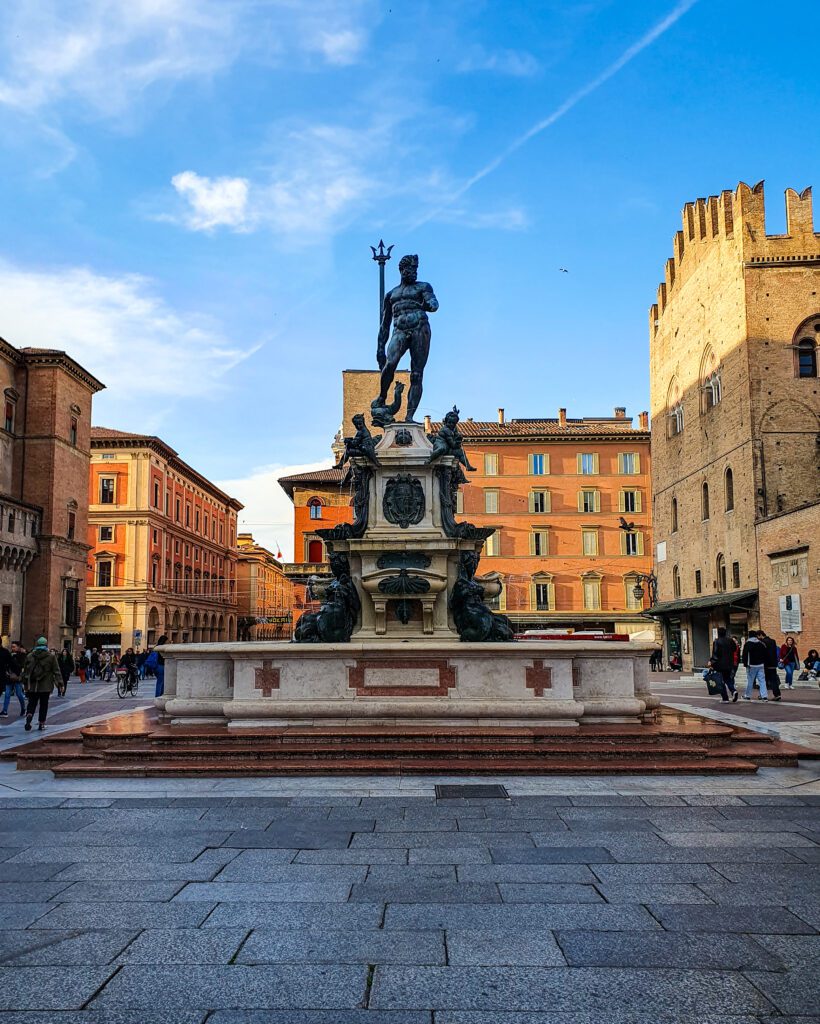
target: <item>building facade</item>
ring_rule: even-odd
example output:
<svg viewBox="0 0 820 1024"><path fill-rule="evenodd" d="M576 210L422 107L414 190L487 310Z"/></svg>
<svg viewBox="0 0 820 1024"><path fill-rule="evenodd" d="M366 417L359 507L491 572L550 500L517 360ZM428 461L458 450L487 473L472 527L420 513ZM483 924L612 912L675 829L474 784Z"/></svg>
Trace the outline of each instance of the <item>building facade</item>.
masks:
<svg viewBox="0 0 820 1024"><path fill-rule="evenodd" d="M280 640L291 639L293 624L293 584L284 574L282 563L267 549L253 540L252 534L240 533L237 538L238 550L237 579L237 612L238 616L237 639L242 640Z"/></svg>
<svg viewBox="0 0 820 1024"><path fill-rule="evenodd" d="M237 513L243 506L185 463L172 448L159 438L96 427L91 430L91 469L87 481L89 508L88 610L86 617L86 644L91 647L136 648L151 646L165 633L171 642L202 642L237 639Z"/></svg>
<svg viewBox="0 0 820 1024"><path fill-rule="evenodd" d="M471 523L497 528L484 549L479 573L500 575L504 588L497 606L511 618L517 629L588 629L634 633L653 627L641 614L649 600L635 597L636 584L650 573L652 562L649 427L646 413L642 413L637 429L621 407L611 417L570 419L563 408L556 419L507 420L500 409L497 422L461 421L465 451L476 470L462 489L458 513ZM332 468L280 479L280 483L294 502L294 549L301 561L284 569L299 585L325 569L326 551L315 530L353 519L344 469ZM304 607L305 593L297 587L297 608ZM429 433L439 429L428 417L425 424Z"/></svg>
<svg viewBox="0 0 820 1024"><path fill-rule="evenodd" d="M83 627L88 511L87 489L92 398L104 386L62 350L15 348L0 338L0 385L3 415L0 421L0 633L5 641L18 640L30 647L39 635L45 635L51 647L75 647Z"/></svg>
<svg viewBox="0 0 820 1024"><path fill-rule="evenodd" d="M766 234L763 182L687 204L655 303L650 310L652 445L652 476L659 603L654 609L664 624L667 653L681 651L685 668L705 665L717 627L725 626L739 638L760 625L773 636L793 632L800 648L818 646L818 502L820 498L820 402L817 369L820 328L820 236L814 231L811 192L786 191L787 233Z"/></svg>

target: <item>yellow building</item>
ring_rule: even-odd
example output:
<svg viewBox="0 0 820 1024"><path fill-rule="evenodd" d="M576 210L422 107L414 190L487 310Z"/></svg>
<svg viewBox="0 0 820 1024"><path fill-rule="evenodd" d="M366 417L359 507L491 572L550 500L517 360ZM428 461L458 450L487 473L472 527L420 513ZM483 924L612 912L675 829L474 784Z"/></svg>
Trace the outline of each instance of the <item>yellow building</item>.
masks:
<svg viewBox="0 0 820 1024"><path fill-rule="evenodd" d="M180 459L176 452L159 438L92 426L89 507L89 553L85 644L89 647L136 648L153 645L163 633L172 642L199 642L236 640L237 627L237 512L244 507Z"/></svg>
<svg viewBox="0 0 820 1024"><path fill-rule="evenodd" d="M292 633L293 583L284 576L282 565L268 549L254 541L252 534L242 533L238 535L237 595L238 640L274 640L289 639Z"/></svg>

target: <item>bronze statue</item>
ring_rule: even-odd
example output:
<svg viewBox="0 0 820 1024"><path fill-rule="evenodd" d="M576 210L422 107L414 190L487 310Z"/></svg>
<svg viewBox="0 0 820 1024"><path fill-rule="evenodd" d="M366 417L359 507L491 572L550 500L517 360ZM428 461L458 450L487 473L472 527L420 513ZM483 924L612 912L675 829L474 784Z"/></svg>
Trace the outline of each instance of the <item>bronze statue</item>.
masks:
<svg viewBox="0 0 820 1024"><path fill-rule="evenodd" d="M444 455L450 455L455 457L457 461L469 471L477 471L469 462L463 447L463 435L458 431L457 426L459 422L459 410L454 406L452 410L445 415L444 422L433 440L433 449L426 462L431 463Z"/></svg>
<svg viewBox="0 0 820 1024"><path fill-rule="evenodd" d="M387 405L382 403L381 397L377 397L371 404L371 421L373 426L382 427L391 424L395 421L395 415L399 410L401 403L401 399L404 389L404 384L400 381L395 383L393 401Z"/></svg>
<svg viewBox="0 0 820 1024"><path fill-rule="evenodd" d="M365 458L373 465L377 467L381 465L375 450L375 442L366 425L364 415L360 413L352 416L352 422L357 428L355 436L344 438L344 452L337 466L341 467L353 457L357 456Z"/></svg>
<svg viewBox="0 0 820 1024"><path fill-rule="evenodd" d="M449 606L455 626L461 640L467 642L502 642L514 640L514 630L510 621L505 615L493 613L484 602L485 592L484 586L474 579L480 557L476 551L462 551L459 560L458 576L449 597Z"/></svg>
<svg viewBox="0 0 820 1024"><path fill-rule="evenodd" d="M427 314L437 311L440 305L429 283L417 282L418 255L406 255L398 262L402 282L385 296L377 347L377 360L381 373L381 389L378 401L379 406L386 406L388 391L401 358L409 350L411 358L410 383L407 404L406 422L412 422L422 396L423 372L428 358L431 333ZM393 326L393 332L388 345L391 321Z"/></svg>

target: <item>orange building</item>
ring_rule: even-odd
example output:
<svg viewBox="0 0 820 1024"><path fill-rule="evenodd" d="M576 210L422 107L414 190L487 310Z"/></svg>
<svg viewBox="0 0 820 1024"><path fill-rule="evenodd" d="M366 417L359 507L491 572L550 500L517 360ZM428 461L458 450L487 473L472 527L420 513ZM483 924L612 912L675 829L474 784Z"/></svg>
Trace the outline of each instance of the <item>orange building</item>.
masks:
<svg viewBox="0 0 820 1024"><path fill-rule="evenodd" d="M276 640L289 639L292 633L293 585L283 572L282 565L270 551L256 542L250 533L240 533L237 538L238 550L237 585L238 640Z"/></svg>
<svg viewBox="0 0 820 1024"><path fill-rule="evenodd" d="M647 413L641 413L637 429L620 406L612 417L567 418L564 408L557 418L506 420L502 409L496 422L461 421L467 455L476 470L462 489L458 511L468 522L497 528L485 547L479 572L500 574L505 586L498 603L519 629L593 629L633 633L653 627L641 614L649 598L636 599L635 584L652 569L649 427ZM341 489L344 469L333 468L281 479L280 483L294 502L294 540L297 564L284 567L295 581L321 571L326 555L315 529L352 519L349 494ZM425 420L429 433L440 426Z"/></svg>
<svg viewBox="0 0 820 1024"><path fill-rule="evenodd" d="M90 547L87 584L86 646L149 647L165 632L171 642L201 642L236 639L237 621L236 567L237 513L243 507L179 458L178 454L160 438L92 426L88 540Z"/></svg>

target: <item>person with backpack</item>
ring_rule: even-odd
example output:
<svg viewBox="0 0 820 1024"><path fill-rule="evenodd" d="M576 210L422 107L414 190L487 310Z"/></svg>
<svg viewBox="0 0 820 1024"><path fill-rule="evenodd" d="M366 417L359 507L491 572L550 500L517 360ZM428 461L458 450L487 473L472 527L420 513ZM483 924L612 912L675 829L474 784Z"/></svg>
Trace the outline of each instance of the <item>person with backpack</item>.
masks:
<svg viewBox="0 0 820 1024"><path fill-rule="evenodd" d="M40 637L26 659L23 667L22 678L28 698L25 722L25 730L30 732L35 711L39 708L38 719L38 727L40 731L45 729L50 696L55 687L59 687L62 679L58 658L48 649L46 637Z"/></svg>
<svg viewBox="0 0 820 1024"><path fill-rule="evenodd" d="M773 701L781 701L780 680L778 672L779 648L775 640L768 636L763 629L758 631L758 635L763 643L766 651L764 666L764 672L767 686L771 691Z"/></svg>
<svg viewBox="0 0 820 1024"><path fill-rule="evenodd" d="M0 712L0 717L8 717L8 709L13 693L20 702L20 711L21 717L25 712L25 696L21 679L22 669L26 654L25 649L18 643L12 641L8 660L5 671L5 680L3 706Z"/></svg>
<svg viewBox="0 0 820 1024"><path fill-rule="evenodd" d="M765 675L766 647L755 630L750 630L741 655L741 662L745 666L747 674L747 683L745 692L742 696L743 700L748 701L752 699L755 683L759 688L760 693L759 700L764 701L768 700Z"/></svg>
<svg viewBox="0 0 820 1024"><path fill-rule="evenodd" d="M726 627L718 627L717 636L713 643L711 663L716 674L720 675L720 691L723 702L737 702L738 696L734 683L734 643L728 635Z"/></svg>
<svg viewBox="0 0 820 1024"><path fill-rule="evenodd" d="M57 657L61 673L62 685L58 687L58 691L61 697L66 695L68 681L75 668L75 663L70 651L66 648L63 648Z"/></svg>

